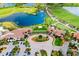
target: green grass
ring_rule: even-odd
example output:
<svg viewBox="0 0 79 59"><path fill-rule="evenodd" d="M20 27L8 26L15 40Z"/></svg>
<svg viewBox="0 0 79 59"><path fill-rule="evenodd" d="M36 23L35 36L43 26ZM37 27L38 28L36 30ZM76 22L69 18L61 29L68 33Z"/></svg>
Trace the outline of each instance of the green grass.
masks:
<svg viewBox="0 0 79 59"><path fill-rule="evenodd" d="M4 8L0 9L0 18L3 17L5 17L17 12L23 12L31 14L35 14L35 13L37 10L37 8L33 7L22 7L24 8L16 7L11 7L9 8Z"/></svg>
<svg viewBox="0 0 79 59"><path fill-rule="evenodd" d="M48 26L56 22L54 21L48 16L46 16L44 20L45 20L43 24L39 24L31 26L29 27L33 29L33 32L46 32L48 28ZM42 28L39 28L39 26L42 26Z"/></svg>
<svg viewBox="0 0 79 59"><path fill-rule="evenodd" d="M53 21L47 14L45 18L44 20L45 20L43 24L41 24L35 25L30 28L32 28L34 32L46 32L49 26L52 24L56 23L56 21ZM40 26L42 26L42 28L37 28Z"/></svg>
<svg viewBox="0 0 79 59"><path fill-rule="evenodd" d="M30 47L30 44L27 40L26 38L23 44L27 47Z"/></svg>
<svg viewBox="0 0 79 59"><path fill-rule="evenodd" d="M47 28L46 27L42 25L38 25L37 27L36 25L33 29L34 30L47 30ZM41 26L43 27L41 28L39 28L39 26Z"/></svg>
<svg viewBox="0 0 79 59"><path fill-rule="evenodd" d="M20 51L20 47L19 49L17 46L15 46L12 51L12 56L15 56L18 51Z"/></svg>
<svg viewBox="0 0 79 59"><path fill-rule="evenodd" d="M70 33L75 32L75 31L69 28L64 25L58 23L57 25L56 23L56 27L62 30L68 30Z"/></svg>
<svg viewBox="0 0 79 59"><path fill-rule="evenodd" d="M63 56L61 52L59 51L52 51L51 54L51 56Z"/></svg>
<svg viewBox="0 0 79 59"><path fill-rule="evenodd" d="M29 27L33 29L33 32L46 32L47 30L47 26L46 26L43 24L39 24L37 25L36 25ZM39 26L42 26L42 28L39 28Z"/></svg>
<svg viewBox="0 0 79 59"><path fill-rule="evenodd" d="M46 16L45 20L45 24L50 25L55 23L57 21L53 21L49 16Z"/></svg>
<svg viewBox="0 0 79 59"><path fill-rule="evenodd" d="M60 20L63 20L67 22L72 25L77 26L75 27L79 27L79 17L73 14L72 14L61 7L59 8L53 8L55 9L51 8L53 9L51 10L53 15L57 16Z"/></svg>
<svg viewBox="0 0 79 59"><path fill-rule="evenodd" d="M46 30L34 30L33 33L46 33L48 31Z"/></svg>
<svg viewBox="0 0 79 59"><path fill-rule="evenodd" d="M13 45L16 45L20 43L17 41L13 41Z"/></svg>
<svg viewBox="0 0 79 59"><path fill-rule="evenodd" d="M45 20L45 23L50 25L53 24L57 23L55 26L60 29L65 30L65 29L69 31L70 32L75 32L75 31L69 28L62 24L58 23L49 17L48 16Z"/></svg>
<svg viewBox="0 0 79 59"><path fill-rule="evenodd" d="M4 40L0 40L0 46L3 45L8 45L9 42L7 40L3 39Z"/></svg>
<svg viewBox="0 0 79 59"><path fill-rule="evenodd" d="M55 40L54 44L57 46L62 46L62 42L63 43L61 39L59 38L55 38Z"/></svg>

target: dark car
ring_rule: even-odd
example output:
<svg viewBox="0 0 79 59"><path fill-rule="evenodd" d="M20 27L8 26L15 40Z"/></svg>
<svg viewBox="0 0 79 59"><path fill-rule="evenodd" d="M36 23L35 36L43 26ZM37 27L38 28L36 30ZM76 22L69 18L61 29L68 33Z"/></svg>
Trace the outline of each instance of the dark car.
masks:
<svg viewBox="0 0 79 59"><path fill-rule="evenodd" d="M7 57L8 53L8 51L6 54Z"/></svg>
<svg viewBox="0 0 79 59"><path fill-rule="evenodd" d="M30 55L32 53L28 52L27 51L27 55Z"/></svg>

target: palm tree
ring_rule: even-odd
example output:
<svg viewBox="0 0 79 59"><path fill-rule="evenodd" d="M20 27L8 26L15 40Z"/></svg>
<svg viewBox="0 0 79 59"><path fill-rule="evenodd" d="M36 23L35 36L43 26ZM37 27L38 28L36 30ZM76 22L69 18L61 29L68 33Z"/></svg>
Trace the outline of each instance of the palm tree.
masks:
<svg viewBox="0 0 79 59"><path fill-rule="evenodd" d="M40 4L36 4L36 7L38 8L38 12L40 10L44 10L45 8L45 4L44 4L38 3Z"/></svg>
<svg viewBox="0 0 79 59"><path fill-rule="evenodd" d="M71 40L72 38L72 36L71 36L69 31L67 30L65 30L64 40L65 39L67 41Z"/></svg>
<svg viewBox="0 0 79 59"><path fill-rule="evenodd" d="M37 36L40 38L38 39L42 39L43 36L41 35Z"/></svg>

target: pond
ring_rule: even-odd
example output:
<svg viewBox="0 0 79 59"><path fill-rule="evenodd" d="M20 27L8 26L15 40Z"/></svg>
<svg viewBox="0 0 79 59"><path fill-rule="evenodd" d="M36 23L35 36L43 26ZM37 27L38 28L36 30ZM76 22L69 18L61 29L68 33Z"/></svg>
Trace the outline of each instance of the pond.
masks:
<svg viewBox="0 0 79 59"><path fill-rule="evenodd" d="M41 10L42 11L37 12L34 16L34 14L29 14L21 12L15 13L9 16L2 18L0 18L0 22L7 22L5 21L13 22L19 26L28 26L37 24L41 24L45 22L44 21L46 14L45 12Z"/></svg>
<svg viewBox="0 0 79 59"><path fill-rule="evenodd" d="M79 16L79 7L63 7L64 9L75 15Z"/></svg>

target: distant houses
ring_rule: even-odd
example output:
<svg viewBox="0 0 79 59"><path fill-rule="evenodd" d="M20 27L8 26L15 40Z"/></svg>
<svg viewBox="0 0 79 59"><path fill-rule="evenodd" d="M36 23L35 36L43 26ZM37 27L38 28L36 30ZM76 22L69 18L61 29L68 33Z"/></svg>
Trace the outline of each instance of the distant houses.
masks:
<svg viewBox="0 0 79 59"><path fill-rule="evenodd" d="M10 7L15 6L15 3L0 3L0 8Z"/></svg>
<svg viewBox="0 0 79 59"><path fill-rule="evenodd" d="M36 5L33 3L0 3L0 8L10 7L15 6L21 7L22 6L24 7L27 6L31 7Z"/></svg>

